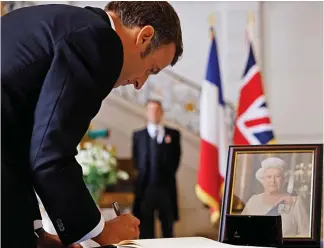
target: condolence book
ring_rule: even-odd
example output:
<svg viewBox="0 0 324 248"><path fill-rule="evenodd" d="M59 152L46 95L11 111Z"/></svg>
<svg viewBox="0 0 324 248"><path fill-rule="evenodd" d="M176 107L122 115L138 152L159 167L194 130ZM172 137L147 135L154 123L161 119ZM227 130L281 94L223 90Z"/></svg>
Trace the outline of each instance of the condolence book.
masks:
<svg viewBox="0 0 324 248"><path fill-rule="evenodd" d="M206 238L198 237L186 237L184 238L169 238L151 239L147 239L127 241L123 241L116 245L119 248L246 248L250 246L241 246L233 245L222 243L212 240ZM261 247L251 246L251 248L265 248ZM110 247L106 246L107 248Z"/></svg>

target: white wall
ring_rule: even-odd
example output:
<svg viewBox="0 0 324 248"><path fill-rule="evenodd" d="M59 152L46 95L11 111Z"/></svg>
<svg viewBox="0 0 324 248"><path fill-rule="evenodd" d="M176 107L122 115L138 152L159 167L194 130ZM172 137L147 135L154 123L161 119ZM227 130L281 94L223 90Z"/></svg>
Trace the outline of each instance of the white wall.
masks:
<svg viewBox="0 0 324 248"><path fill-rule="evenodd" d="M271 109L272 118L279 141L286 142L322 142L323 130L323 47L323 11L322 2L264 2L262 5L263 19L263 42L264 76L269 102Z"/></svg>

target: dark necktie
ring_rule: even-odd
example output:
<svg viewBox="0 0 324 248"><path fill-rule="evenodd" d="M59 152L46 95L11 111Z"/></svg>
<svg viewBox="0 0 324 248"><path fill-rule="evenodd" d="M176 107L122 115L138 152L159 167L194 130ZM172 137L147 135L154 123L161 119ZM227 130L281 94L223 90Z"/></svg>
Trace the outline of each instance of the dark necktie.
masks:
<svg viewBox="0 0 324 248"><path fill-rule="evenodd" d="M158 127L155 131L155 140L158 145L158 138L159 132Z"/></svg>
<svg viewBox="0 0 324 248"><path fill-rule="evenodd" d="M156 135L151 138L151 154L150 179L150 183L154 185L158 182L157 181L158 175L157 176L158 170L158 166L159 160L158 155L159 157L159 151L158 136L159 132L157 128L156 127L155 134Z"/></svg>

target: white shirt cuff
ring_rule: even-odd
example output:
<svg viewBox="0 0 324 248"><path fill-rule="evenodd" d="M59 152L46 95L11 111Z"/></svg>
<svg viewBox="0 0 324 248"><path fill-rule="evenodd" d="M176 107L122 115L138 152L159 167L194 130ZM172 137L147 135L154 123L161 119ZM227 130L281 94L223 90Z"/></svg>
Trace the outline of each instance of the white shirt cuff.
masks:
<svg viewBox="0 0 324 248"><path fill-rule="evenodd" d="M42 220L34 220L34 230L38 229L43 227Z"/></svg>
<svg viewBox="0 0 324 248"><path fill-rule="evenodd" d="M79 240L75 242L75 244L80 243L84 241L88 240L97 236L103 231L105 223L105 221L102 215L101 214L101 218L100 221L96 227L90 232L84 236L84 237Z"/></svg>

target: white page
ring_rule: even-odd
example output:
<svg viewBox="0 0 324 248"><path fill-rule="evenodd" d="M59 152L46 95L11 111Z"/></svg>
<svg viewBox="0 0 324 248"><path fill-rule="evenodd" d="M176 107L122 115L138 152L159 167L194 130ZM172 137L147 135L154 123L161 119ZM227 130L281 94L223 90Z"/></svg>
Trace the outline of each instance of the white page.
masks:
<svg viewBox="0 0 324 248"><path fill-rule="evenodd" d="M136 243L141 245L141 247L146 248L201 248L246 248L250 247L255 248L270 248L268 247L245 246L243 246L231 245L200 237L188 237L184 238L170 238L150 239L134 240L135 242ZM118 246L118 248L122 248L124 246Z"/></svg>

